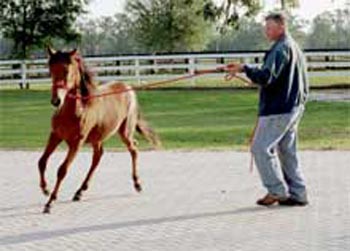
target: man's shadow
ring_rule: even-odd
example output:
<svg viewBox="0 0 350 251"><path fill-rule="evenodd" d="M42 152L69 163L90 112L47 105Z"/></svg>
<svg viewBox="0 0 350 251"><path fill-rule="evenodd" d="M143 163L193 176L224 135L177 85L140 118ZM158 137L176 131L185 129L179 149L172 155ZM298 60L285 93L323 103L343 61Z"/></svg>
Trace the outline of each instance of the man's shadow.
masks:
<svg viewBox="0 0 350 251"><path fill-rule="evenodd" d="M274 206L267 208L265 207L254 206L250 207L239 208L235 210L231 210L215 212L207 212L164 217L156 218L134 220L122 222L118 222L105 224L100 224L84 226L79 227L56 230L44 231L39 231L35 232L16 235L12 235L6 236L0 238L0 246L5 245L18 244L35 241L42 241L44 240L77 234L96 232L102 231L115 230L132 227L148 226L153 225L168 223L180 222L189 220L204 219L234 215L238 215L262 213L269 213L273 210L280 210L287 207Z"/></svg>

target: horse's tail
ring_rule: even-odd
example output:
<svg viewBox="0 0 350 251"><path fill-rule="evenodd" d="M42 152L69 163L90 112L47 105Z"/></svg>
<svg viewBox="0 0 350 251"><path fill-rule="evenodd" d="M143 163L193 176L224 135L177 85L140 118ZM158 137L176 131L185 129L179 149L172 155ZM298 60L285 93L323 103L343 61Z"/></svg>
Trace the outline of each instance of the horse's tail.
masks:
<svg viewBox="0 0 350 251"><path fill-rule="evenodd" d="M156 149L161 147L161 142L158 136L155 131L151 128L141 114L139 114L136 126L136 130L150 142Z"/></svg>

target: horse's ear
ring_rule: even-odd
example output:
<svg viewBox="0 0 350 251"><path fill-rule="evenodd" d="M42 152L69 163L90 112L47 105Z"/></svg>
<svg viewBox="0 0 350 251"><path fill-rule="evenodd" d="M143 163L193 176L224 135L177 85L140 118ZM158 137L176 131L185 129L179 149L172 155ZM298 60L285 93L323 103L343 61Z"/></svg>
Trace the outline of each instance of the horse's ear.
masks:
<svg viewBox="0 0 350 251"><path fill-rule="evenodd" d="M47 52L50 57L54 55L55 53L56 55L56 50L55 50L50 46L47 47Z"/></svg>
<svg viewBox="0 0 350 251"><path fill-rule="evenodd" d="M74 57L78 55L78 49L76 48L71 51L69 53L71 57Z"/></svg>
<svg viewBox="0 0 350 251"><path fill-rule="evenodd" d="M79 65L81 65L81 59L79 55L78 49L74 48L76 49L73 49L73 50L69 52L70 57L74 59L74 60L78 62Z"/></svg>

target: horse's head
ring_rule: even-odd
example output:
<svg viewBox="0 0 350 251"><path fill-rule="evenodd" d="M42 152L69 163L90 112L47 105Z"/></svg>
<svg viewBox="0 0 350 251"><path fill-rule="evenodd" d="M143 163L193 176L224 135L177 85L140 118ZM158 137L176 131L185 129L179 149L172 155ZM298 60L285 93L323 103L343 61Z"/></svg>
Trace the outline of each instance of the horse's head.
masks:
<svg viewBox="0 0 350 251"><path fill-rule="evenodd" d="M80 58L76 49L68 52L55 51L55 50L49 47L48 49L49 61L49 68L50 74L52 81L52 85L51 104L56 107L59 107L64 101L68 92L76 90L80 87L81 77L81 62Z"/></svg>

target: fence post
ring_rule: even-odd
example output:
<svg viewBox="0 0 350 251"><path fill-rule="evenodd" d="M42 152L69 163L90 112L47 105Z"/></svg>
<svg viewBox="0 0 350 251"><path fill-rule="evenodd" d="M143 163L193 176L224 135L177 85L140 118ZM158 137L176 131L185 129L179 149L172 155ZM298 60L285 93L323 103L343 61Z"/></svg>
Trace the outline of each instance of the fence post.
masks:
<svg viewBox="0 0 350 251"><path fill-rule="evenodd" d="M189 61L189 74L191 75L195 74L195 59L192 57L190 57L188 63ZM191 86L195 86L195 78L191 78Z"/></svg>
<svg viewBox="0 0 350 251"><path fill-rule="evenodd" d="M19 85L22 90L25 86L28 90L29 88L29 84L25 83L27 82L26 79L26 75L27 71L26 62L24 59L21 63L21 81Z"/></svg>
<svg viewBox="0 0 350 251"><path fill-rule="evenodd" d="M148 60L148 63L154 67L156 64L156 60L154 59L150 59L152 60ZM152 67L149 71L150 74L153 75L156 73L155 69L153 68Z"/></svg>
<svg viewBox="0 0 350 251"><path fill-rule="evenodd" d="M118 68L120 66L120 62L121 61L117 60L116 59L115 64ZM116 73L117 76L120 76L121 75L121 71L119 70L117 70Z"/></svg>
<svg viewBox="0 0 350 251"><path fill-rule="evenodd" d="M140 86L141 83L140 72L140 61L137 57L135 60L135 74L137 81L137 82Z"/></svg>

